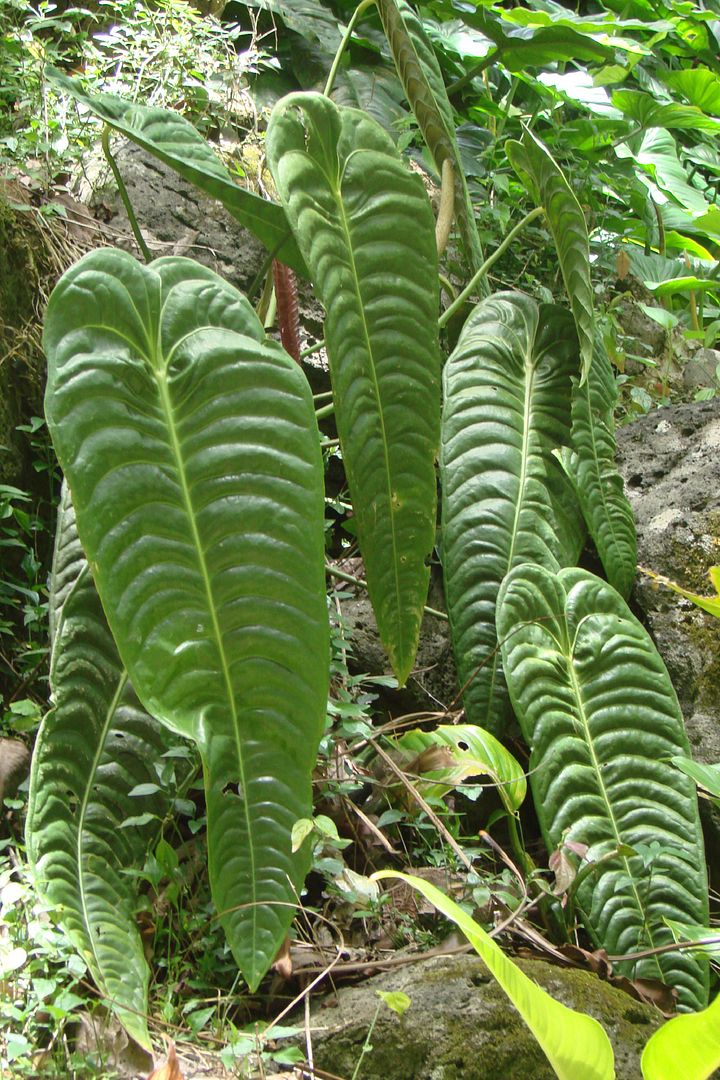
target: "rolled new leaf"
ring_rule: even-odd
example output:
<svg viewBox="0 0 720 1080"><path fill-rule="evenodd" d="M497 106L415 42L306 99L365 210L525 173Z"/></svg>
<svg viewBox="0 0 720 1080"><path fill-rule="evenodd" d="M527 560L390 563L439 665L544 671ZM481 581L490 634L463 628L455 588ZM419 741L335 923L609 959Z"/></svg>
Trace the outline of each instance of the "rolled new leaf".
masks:
<svg viewBox="0 0 720 1080"><path fill-rule="evenodd" d="M267 139L268 160L299 246L326 311L325 337L330 363L337 424L368 585L381 637L398 680L403 684L413 666L429 579L428 560L434 545L436 496L435 461L439 437L438 279L433 215L422 181L405 166L389 136L372 119L357 110L339 107L319 94L292 94L280 100L271 117Z"/></svg>
<svg viewBox="0 0 720 1080"><path fill-rule="evenodd" d="M615 463L614 409L617 399L617 391L609 359L603 345L597 341L592 365L585 383L573 380L571 448L562 448L561 461L573 484L589 530L609 581L625 599L628 595L636 575L637 541L633 513L624 491L623 482Z"/></svg>
<svg viewBox="0 0 720 1080"><path fill-rule="evenodd" d="M521 970L480 925L473 920L464 909L429 882L413 875L388 870L375 873L371 880L398 879L405 882L421 894L446 918L455 923L489 969L538 1042L559 1080L615 1080L613 1048L607 1035L598 1020L569 1008L556 1000Z"/></svg>
<svg viewBox="0 0 720 1080"><path fill-rule="evenodd" d="M582 209L565 176L543 143L527 130L520 141L511 140L506 143L506 150L511 164L520 177L534 201L543 208L553 237L566 290L575 321L580 345L582 381L586 379L592 362L594 335L593 293L590 273L589 242L586 222Z"/></svg>
<svg viewBox="0 0 720 1080"><path fill-rule="evenodd" d="M47 68L48 79L57 89L69 94L111 127L134 142L212 198L218 199L234 218L257 237L274 256L305 277L307 273L298 251L282 208L277 204L239 186L208 142L189 121L173 110L136 104L107 93L87 93L79 81L53 68Z"/></svg>
<svg viewBox="0 0 720 1080"><path fill-rule="evenodd" d="M325 716L329 645L324 583L323 472L311 393L299 367L265 334L247 300L213 273L186 259L170 257L144 267L122 252L105 249L86 256L61 279L50 300L44 333L48 364L47 417L53 440L73 495L79 530L117 646L141 701L154 716L197 742L204 762L211 889L233 953L250 986L256 987L284 939L307 867L307 854L291 852L291 826L311 810L311 773Z"/></svg>
<svg viewBox="0 0 720 1080"><path fill-rule="evenodd" d="M403 0L375 0L403 89L440 175L446 160L452 161L455 191L454 210L463 245L473 271L478 270L483 262L483 254L456 136L453 109L448 99L441 70L432 46L425 33L421 21L410 5ZM485 295L488 290L486 278L479 285L480 294Z"/></svg>
<svg viewBox="0 0 720 1080"><path fill-rule="evenodd" d="M569 441L571 376L578 371L577 340L571 315L560 307L541 305L521 293L505 293L482 302L470 316L445 367L441 457L442 503L442 563L453 647L468 720L497 734L503 727L509 707L496 635L495 608L499 588L507 572L520 562L534 561L554 569L576 562L583 541L581 515L570 484L553 452Z"/></svg>
<svg viewBox="0 0 720 1080"><path fill-rule="evenodd" d="M137 878L129 873L142 866L151 840L172 799L158 787L155 768L168 744L168 732L142 708L132 689L111 634L78 539L72 507L65 487L61 499L49 606L56 614L50 682L53 703L38 732L33 756L26 828L28 854L39 886L63 930L86 961L96 984L128 1032L144 1047L151 1049L146 1020L149 971L136 918L138 907ZM136 798L129 793L141 785L149 785L148 794ZM148 815L146 824L128 822Z"/></svg>
<svg viewBox="0 0 720 1080"><path fill-rule="evenodd" d="M577 886L577 904L594 943L616 957L654 949L674 941L664 918L707 927L708 905L704 849L694 783L671 764L672 756L689 753L681 712L665 667L648 634L610 585L586 571L570 568L556 574L538 565L518 566L504 582L498 602L498 633L502 646L504 668L516 714L531 751L529 775L539 821L550 852L569 841L587 846L592 869ZM632 978L655 978L677 988L681 1008L700 1009L707 1003L708 973L706 958L686 951L672 951L617 963L618 970Z"/></svg>

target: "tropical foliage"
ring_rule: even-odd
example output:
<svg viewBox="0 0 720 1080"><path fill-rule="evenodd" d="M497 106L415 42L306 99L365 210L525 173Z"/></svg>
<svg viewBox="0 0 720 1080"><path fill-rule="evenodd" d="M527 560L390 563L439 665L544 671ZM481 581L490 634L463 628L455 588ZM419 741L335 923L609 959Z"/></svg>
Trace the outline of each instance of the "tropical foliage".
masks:
<svg viewBox="0 0 720 1080"><path fill-rule="evenodd" d="M514 715L528 748L530 785L548 853L563 853L572 885L556 894L535 885L560 936L570 937L577 914L594 946L616 955L623 974L672 986L683 1011L704 1010L710 986L705 952L674 948L673 921L691 937L709 924L707 877L696 793L687 742L675 693L653 642L625 604L636 572L635 524L614 464L615 348L609 311L596 312L595 267L644 282L651 319L712 344L716 332L719 223L715 208L720 92L713 13L678 5L649 10L643 1L581 17L548 0L513 9L436 1L418 13L402 0L377 0L377 6L262 1L291 31L280 50L311 65L317 85L277 96L264 139L276 202L239 185L215 149L177 112L95 91L55 70L50 85L222 203L267 248L267 256L310 280L321 302L340 455L369 594L389 666L401 686L414 670L434 551L438 554L467 725L414 731L394 740L394 752L417 765L419 798L438 802L470 777L486 774L503 787L500 813L515 847L524 771L500 743ZM149 767L171 733L191 739L202 761L212 899L239 970L254 991L282 948L313 856L341 838L312 814L312 774L324 734L332 664L326 595L323 457L311 391L301 365L270 337L248 299L202 266L176 255L141 264L123 251L89 253L62 277L48 305L43 338L48 359L47 421L66 482L52 577L52 707L37 736L27 826L28 850L39 884L126 1029L145 1045L148 969L133 920L137 869L149 844L147 823L172 812ZM546 1000L471 919L429 884L413 885L470 937L537 1037L559 1076L612 1076L612 1051L598 1025ZM440 186L440 218L456 223L448 254L436 228L425 167ZM575 567L590 535L608 581ZM556 297L538 280L537 261L550 248L557 268ZM136 792L150 799L119 845L110 842L136 806ZM658 1050L650 1043L642 1067L653 1077ZM510 229L515 203L528 213ZM696 1075L715 1057L702 1051Z"/></svg>

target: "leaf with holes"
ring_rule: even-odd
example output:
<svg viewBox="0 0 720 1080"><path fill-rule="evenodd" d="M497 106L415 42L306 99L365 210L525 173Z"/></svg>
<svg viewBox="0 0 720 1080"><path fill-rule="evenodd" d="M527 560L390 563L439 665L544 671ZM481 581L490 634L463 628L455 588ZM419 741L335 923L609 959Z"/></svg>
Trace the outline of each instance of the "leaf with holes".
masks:
<svg viewBox="0 0 720 1080"><path fill-rule="evenodd" d="M614 409L617 399L617 390L610 362L601 343L597 342L592 366L587 380L581 385L573 379L571 448L562 448L561 461L573 484L587 524L609 581L626 599L636 574L637 542L633 513L624 491L623 482L615 463Z"/></svg>
<svg viewBox="0 0 720 1080"><path fill-rule="evenodd" d="M579 203L563 173L542 142L526 130L521 141L510 140L505 145L510 162L538 206L543 208L555 245L564 282L577 328L582 364L582 382L586 379L592 362L594 342L593 292L591 283L588 233L584 215Z"/></svg>
<svg viewBox="0 0 720 1080"><path fill-rule="evenodd" d="M418 774L423 778L416 782L422 794L440 796L480 775L488 775L508 813L515 813L523 803L526 793L526 779L522 767L509 751L490 733L474 725L461 724L457 725L442 725L433 731L418 729L407 732L395 740L396 747L403 755L403 769L411 774Z"/></svg>
<svg viewBox="0 0 720 1080"><path fill-rule="evenodd" d="M268 160L302 253L326 311L325 337L329 356L337 424L370 595L383 642L400 683L404 683L413 665L429 579L428 560L434 545L436 496L435 461L439 436L438 277L432 211L421 179L409 171L388 135L373 120L355 109L341 108L319 94L292 94L278 102L271 117L267 139Z"/></svg>
<svg viewBox="0 0 720 1080"><path fill-rule="evenodd" d="M707 878L697 799L693 783L671 764L671 757L689 753L682 716L668 673L648 634L610 585L586 571L573 568L555 574L535 564L517 567L504 582L498 601L498 633L502 641L503 663L515 711L531 753L529 775L539 821L550 852L569 841L585 844L595 868L577 888L577 904L593 941L613 956L662 947L673 940L664 917L702 927L708 923ZM677 988L681 1008L698 1009L707 1003L708 972L706 959L685 951L660 953L642 959L617 962L617 970L631 978L657 978Z"/></svg>
<svg viewBox="0 0 720 1080"><path fill-rule="evenodd" d="M403 0L376 0L378 9L399 77L407 98L438 171L442 172L443 163L447 158L452 162L455 188L454 211L466 255L473 270L478 270L484 260L455 131L455 124L452 107L448 99L440 67L431 44L426 35L421 21L410 5ZM481 293L487 293L487 284L484 279L479 286Z"/></svg>
<svg viewBox="0 0 720 1080"><path fill-rule="evenodd" d="M127 1031L147 1049L151 1048L146 1022L149 972L136 919L138 904L137 880L127 873L143 864L148 845L172 799L158 787L155 766L167 748L168 732L142 709L127 679L79 543L72 506L65 487L61 500L49 607L56 612L50 684L53 704L38 733L33 756L26 830L28 853L40 890L52 906L55 918L85 960L102 994L108 998ZM122 827L125 820L143 812L154 819L146 826ZM152 782L153 794L141 799L128 797L133 787Z"/></svg>
<svg viewBox="0 0 720 1080"><path fill-rule="evenodd" d="M275 257L306 277L307 273L296 246L282 208L277 204L241 187L234 182L223 162L189 121L173 110L135 104L106 93L86 93L78 81L53 68L47 68L48 78L57 89L72 96L111 127L137 144L209 196L220 201L229 213L256 236Z"/></svg>
<svg viewBox="0 0 720 1080"><path fill-rule="evenodd" d="M557 306L539 305L525 295L507 292L483 301L467 320L456 348L445 366L441 456L442 503L442 558L452 641L468 720L496 733L502 729L509 708L502 674L495 623L495 603L502 579L519 562L537 561L553 569L576 562L583 540L580 511L571 486L553 452L569 442L571 376L578 371L577 340L571 314Z"/></svg>
<svg viewBox="0 0 720 1080"><path fill-rule="evenodd" d="M73 497L78 528L118 649L144 707L172 728L198 742L204 763L211 890L234 955L250 986L256 987L285 937L307 867L307 853L291 853L292 823L311 814L311 772L325 716L329 645L324 583L323 474L311 393L299 367L274 343L269 342L247 300L210 271L186 259L170 257L144 267L120 251L92 252L65 274L49 299L44 338L48 360L47 419Z"/></svg>

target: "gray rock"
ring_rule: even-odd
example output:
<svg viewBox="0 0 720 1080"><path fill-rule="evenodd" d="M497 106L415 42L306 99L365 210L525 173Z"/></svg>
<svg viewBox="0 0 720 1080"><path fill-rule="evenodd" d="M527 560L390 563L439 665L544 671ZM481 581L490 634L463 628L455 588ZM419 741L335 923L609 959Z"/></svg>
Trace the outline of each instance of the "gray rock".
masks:
<svg viewBox="0 0 720 1080"><path fill-rule="evenodd" d="M720 350L708 348L700 348L684 366L682 378L685 388L690 389L718 387L718 378L716 373L720 368Z"/></svg>
<svg viewBox="0 0 720 1080"><path fill-rule="evenodd" d="M478 956L466 955L431 958L370 979L360 985L343 989L312 1007L314 1065L339 1077L352 1076L378 1005L377 991L400 991L410 996L412 1004L402 1018L382 1004L371 1039L372 1051L363 1058L360 1074L363 1080L522 1080L550 1080L555 1075L533 1036ZM519 960L520 968L562 1003L593 1016L601 1022L614 1045L618 1080L640 1080L639 1053L661 1020L657 1012L586 971L556 967L539 960Z"/></svg>
<svg viewBox="0 0 720 1080"><path fill-rule="evenodd" d="M720 560L720 401L712 401L681 405L651 412L618 432L619 463L638 528L638 563L677 582L687 589L702 593L712 592L706 571ZM720 622L668 589L656 586L649 578L639 575L632 597L668 668L681 705L694 755L704 762L720 761Z"/></svg>

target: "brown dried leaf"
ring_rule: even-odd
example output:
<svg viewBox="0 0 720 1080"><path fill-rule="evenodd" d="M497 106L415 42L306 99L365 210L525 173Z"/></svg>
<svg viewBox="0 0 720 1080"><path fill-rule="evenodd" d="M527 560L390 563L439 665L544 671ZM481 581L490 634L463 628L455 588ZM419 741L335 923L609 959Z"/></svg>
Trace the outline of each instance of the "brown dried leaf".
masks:
<svg viewBox="0 0 720 1080"><path fill-rule="evenodd" d="M167 1050L167 1059L165 1063L156 1068L148 1075L147 1080L184 1080L179 1064L173 1042L169 1042Z"/></svg>

